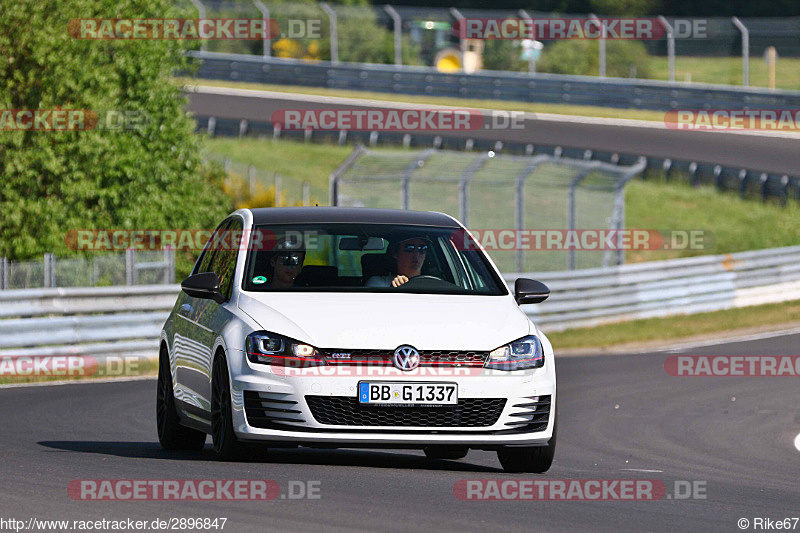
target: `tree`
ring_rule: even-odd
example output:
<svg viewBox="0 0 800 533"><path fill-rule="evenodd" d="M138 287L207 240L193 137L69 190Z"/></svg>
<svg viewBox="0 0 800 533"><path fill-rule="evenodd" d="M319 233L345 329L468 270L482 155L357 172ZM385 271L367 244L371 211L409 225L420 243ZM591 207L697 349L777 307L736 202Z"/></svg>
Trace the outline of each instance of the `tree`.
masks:
<svg viewBox="0 0 800 533"><path fill-rule="evenodd" d="M118 228L210 228L232 207L222 191L219 172L210 171L202 162L193 121L184 110L185 99L170 78L174 70L189 66L183 54L187 41L163 40L76 40L66 32L70 19L105 18L150 18L195 17L194 13L178 11L169 0L19 0L5 4L0 24L0 109L71 109L92 110L102 118L108 110L127 112L144 118L136 129L76 131L0 131L0 255L22 260L46 252L68 253L64 238L69 229Z"/></svg>

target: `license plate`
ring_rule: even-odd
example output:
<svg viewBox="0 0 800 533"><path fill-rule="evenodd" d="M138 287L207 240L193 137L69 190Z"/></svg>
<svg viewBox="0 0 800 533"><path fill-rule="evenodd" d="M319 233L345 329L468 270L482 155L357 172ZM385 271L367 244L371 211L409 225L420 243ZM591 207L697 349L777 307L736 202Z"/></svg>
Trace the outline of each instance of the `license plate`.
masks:
<svg viewBox="0 0 800 533"><path fill-rule="evenodd" d="M359 382L359 403L364 404L404 406L421 405L437 406L442 405L456 405L458 400L457 385L448 383L416 383L368 382Z"/></svg>

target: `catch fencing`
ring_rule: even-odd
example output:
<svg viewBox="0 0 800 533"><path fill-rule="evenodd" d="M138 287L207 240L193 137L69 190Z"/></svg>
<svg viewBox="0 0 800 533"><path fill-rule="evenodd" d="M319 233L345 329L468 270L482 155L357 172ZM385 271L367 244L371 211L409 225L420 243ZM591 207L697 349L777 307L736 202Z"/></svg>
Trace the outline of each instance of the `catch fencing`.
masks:
<svg viewBox="0 0 800 533"><path fill-rule="evenodd" d="M42 261L10 261L4 257L0 257L0 290L59 287L75 287L132 285L169 284L175 282L175 251L167 248L162 251L140 251L129 249L122 253L95 254L90 258L82 257L58 258L52 253L44 254Z"/></svg>
<svg viewBox="0 0 800 533"><path fill-rule="evenodd" d="M523 306L524 311L546 332L645 318L684 315L800 299L800 246L721 255L685 258L596 269L561 272L540 272L504 275L510 290L518 276L530 277L544 281L552 291L550 298L541 304ZM112 355L157 357L159 333L180 290L178 285L18 290L0 292L0 355L90 355L98 359ZM453 320L457 320L458 309L453 309Z"/></svg>
<svg viewBox="0 0 800 533"><path fill-rule="evenodd" d="M522 231L526 228L568 230L582 229L599 230L620 230L625 228L624 187L628 181L645 169L644 158L630 166L541 155L532 157L497 154L493 151L470 153L430 149L419 151L372 151L360 145L330 177L331 205L440 211L452 215L469 228ZM552 270L603 267L624 263L624 250L580 251L572 250L550 251L544 254L518 247L520 249L494 252L493 258L502 271L525 271L532 268Z"/></svg>

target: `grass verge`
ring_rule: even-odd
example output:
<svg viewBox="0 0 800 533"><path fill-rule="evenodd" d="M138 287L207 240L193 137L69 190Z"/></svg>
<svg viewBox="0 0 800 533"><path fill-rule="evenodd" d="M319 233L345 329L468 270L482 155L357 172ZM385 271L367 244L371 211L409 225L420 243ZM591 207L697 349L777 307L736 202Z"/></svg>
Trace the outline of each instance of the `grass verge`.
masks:
<svg viewBox="0 0 800 533"><path fill-rule="evenodd" d="M718 333L735 329L763 326L773 326L800 320L800 301L787 302L697 314L638 320L589 328L573 329L547 334L556 351L564 349L597 348L606 348L617 345L654 341L674 341L693 336Z"/></svg>
<svg viewBox="0 0 800 533"><path fill-rule="evenodd" d="M675 75L677 81L689 81L703 83L741 85L742 81L742 57L691 57L677 56L675 63ZM776 85L777 89L800 90L800 58L779 58L776 64ZM753 56L749 64L750 86L764 88L768 86L768 66L761 56ZM668 61L666 56L650 56L650 63L653 79L668 80Z"/></svg>

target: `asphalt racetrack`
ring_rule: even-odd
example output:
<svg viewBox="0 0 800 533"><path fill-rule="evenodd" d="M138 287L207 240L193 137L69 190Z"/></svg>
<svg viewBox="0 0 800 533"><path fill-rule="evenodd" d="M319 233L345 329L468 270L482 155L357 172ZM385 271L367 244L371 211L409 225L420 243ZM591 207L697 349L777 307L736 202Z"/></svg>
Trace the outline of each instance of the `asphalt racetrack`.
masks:
<svg viewBox="0 0 800 533"><path fill-rule="evenodd" d="M731 133L716 131L694 131L672 130L659 123L646 124L639 121L619 121L574 117L536 116L528 114L521 129L482 129L471 131L425 132L429 134L443 134L449 137L482 139L494 142L552 145L630 154L659 158L671 158L779 174L796 175L800 166L799 137L790 135L776 136L760 135L756 132ZM413 108L413 104L405 104L338 98L213 88L202 88L200 92L186 91L190 101L187 109L194 115L269 123L274 112L292 109L353 109L367 107L373 109L404 107Z"/></svg>
<svg viewBox="0 0 800 533"><path fill-rule="evenodd" d="M502 472L494 452L471 451L463 461L427 460L420 451L290 449L271 451L237 464L212 460L209 440L203 453L162 452L157 440L155 421L156 380L10 388L0 389L0 446L6 452L0 464L2 519L149 520L177 517L228 518L224 531L740 531L737 520L760 518L780 519L800 516L800 451L792 444L800 429L800 388L796 377L670 377L664 370L665 353L557 358L560 420L558 450L553 468L545 475L513 475ZM285 494L291 481L318 481L319 499L256 501L74 501L67 493L69 482L82 479L275 479ZM461 501L454 496L453 486L461 479L558 479L565 480L661 479L671 497L676 481L700 482L706 499L663 498L657 501ZM800 334L683 350L685 354L796 355Z"/></svg>

